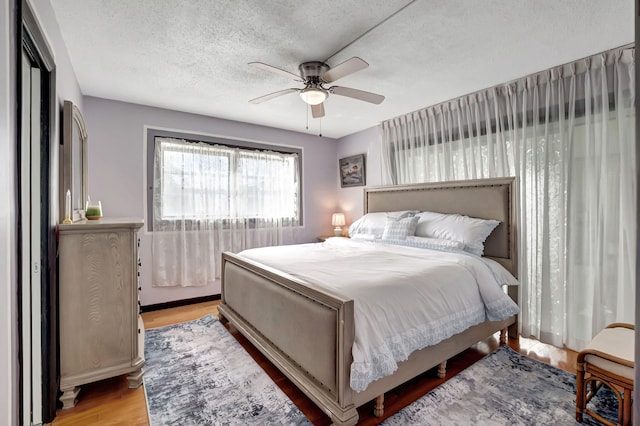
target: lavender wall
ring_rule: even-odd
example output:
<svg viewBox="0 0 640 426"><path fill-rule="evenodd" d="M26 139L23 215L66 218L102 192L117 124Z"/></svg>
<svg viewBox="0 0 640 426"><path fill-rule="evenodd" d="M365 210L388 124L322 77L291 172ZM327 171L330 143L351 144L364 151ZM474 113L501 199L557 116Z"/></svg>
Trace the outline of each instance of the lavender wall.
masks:
<svg viewBox="0 0 640 426"><path fill-rule="evenodd" d="M378 127L376 126L348 136L339 139L337 159L359 154L365 153L366 157L366 186L369 187L382 185L381 149L381 145ZM362 187L341 188L338 180L337 185L339 210L345 213L347 225L361 217L363 213L364 192Z"/></svg>
<svg viewBox="0 0 640 426"><path fill-rule="evenodd" d="M17 162L15 142L17 134L15 108L17 95L15 52L21 41L15 38L15 16L18 0L0 0L0 245L0 280L3 284L0 289L0 381L3 385L0 389L0 424L18 424L18 359L17 346L18 324L17 293L17 212L16 208L17 198L15 176L20 171ZM39 0L29 0L28 3L35 16L42 33L46 35L46 42L55 59L56 92L57 98L54 123L51 130L52 138L51 173L52 227L58 222L57 192L58 188L58 153L56 149L59 145L59 110L64 99L71 99L82 107L82 98L78 84L50 2Z"/></svg>
<svg viewBox="0 0 640 426"><path fill-rule="evenodd" d="M71 100L82 112L83 108L83 99L72 64L52 7L49 1L35 1L29 1L32 12L35 16L41 31L45 36L47 45L55 61L55 110L52 114L53 120L51 134L51 154L50 158L51 172L50 182L51 220L50 226L55 228L60 221L58 201L59 197L59 165L60 133L60 118L64 100Z"/></svg>
<svg viewBox="0 0 640 426"><path fill-rule="evenodd" d="M145 218L145 192L144 174L146 158L145 151L145 126L155 127L277 144L303 147L303 200L304 226L299 229L294 243L315 241L317 236L331 233L330 217L338 205L336 190L337 174L337 141L333 139L244 123L85 96L83 112L89 136L88 148L89 158L89 193L92 199L102 201L104 216ZM214 286L179 288L153 287L151 280L151 234L142 230L140 256L143 264L141 277L142 291L140 296L142 306L220 293L219 285Z"/></svg>

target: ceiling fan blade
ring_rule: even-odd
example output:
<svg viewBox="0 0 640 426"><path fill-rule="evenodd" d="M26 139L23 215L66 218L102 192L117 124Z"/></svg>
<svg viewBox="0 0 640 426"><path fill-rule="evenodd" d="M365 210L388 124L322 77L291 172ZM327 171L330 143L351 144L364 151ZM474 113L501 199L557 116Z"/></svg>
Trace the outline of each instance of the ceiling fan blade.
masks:
<svg viewBox="0 0 640 426"><path fill-rule="evenodd" d="M334 86L329 89L332 94L348 97L376 104L380 104L385 98L384 96L377 94L347 87Z"/></svg>
<svg viewBox="0 0 640 426"><path fill-rule="evenodd" d="M348 75L356 72L366 68L370 65L359 57L353 57L339 64L325 72L321 77L325 82L330 83Z"/></svg>
<svg viewBox="0 0 640 426"><path fill-rule="evenodd" d="M324 108L323 103L322 103L315 105L311 105L311 109L313 118L320 118L325 116L325 112Z"/></svg>
<svg viewBox="0 0 640 426"><path fill-rule="evenodd" d="M274 98L288 94L288 93L297 92L300 90L295 88L290 88L268 94L248 101L251 103L256 104L257 104L270 100Z"/></svg>
<svg viewBox="0 0 640 426"><path fill-rule="evenodd" d="M300 76L279 68L259 62L252 62L248 64L257 68L275 73L291 79L297 81L304 81Z"/></svg>

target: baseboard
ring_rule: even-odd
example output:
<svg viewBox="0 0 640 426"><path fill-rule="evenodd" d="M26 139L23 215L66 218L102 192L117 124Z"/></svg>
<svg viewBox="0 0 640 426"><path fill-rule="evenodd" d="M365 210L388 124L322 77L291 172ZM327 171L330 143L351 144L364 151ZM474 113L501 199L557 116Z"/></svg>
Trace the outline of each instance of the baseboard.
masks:
<svg viewBox="0 0 640 426"><path fill-rule="evenodd" d="M165 309L172 308L205 302L213 301L222 299L220 294L215 294L213 295L205 296L188 299L184 299L172 301L156 304L151 305L141 306L141 311L142 313Z"/></svg>

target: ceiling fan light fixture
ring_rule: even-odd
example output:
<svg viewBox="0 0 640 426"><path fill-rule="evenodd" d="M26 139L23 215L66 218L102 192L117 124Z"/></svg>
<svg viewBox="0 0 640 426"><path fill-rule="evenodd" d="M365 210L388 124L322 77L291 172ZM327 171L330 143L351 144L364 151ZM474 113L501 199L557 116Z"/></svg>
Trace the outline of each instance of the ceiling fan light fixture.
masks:
<svg viewBox="0 0 640 426"><path fill-rule="evenodd" d="M328 94L326 90L319 88L310 87L304 89L299 92L300 96L304 102L310 105L316 105L320 104L325 101L328 96Z"/></svg>

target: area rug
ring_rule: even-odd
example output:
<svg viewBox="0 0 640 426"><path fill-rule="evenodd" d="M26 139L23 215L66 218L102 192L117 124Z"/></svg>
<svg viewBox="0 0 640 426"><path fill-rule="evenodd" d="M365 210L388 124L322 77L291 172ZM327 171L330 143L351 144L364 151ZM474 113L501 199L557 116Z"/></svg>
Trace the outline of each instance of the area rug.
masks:
<svg viewBox="0 0 640 426"><path fill-rule="evenodd" d="M516 352L507 346L503 346L384 421L384 425L578 425L601 425L585 414L583 424L575 421L575 376L562 370L526 357ZM588 406L607 418L617 421L617 400L611 391L603 386Z"/></svg>
<svg viewBox="0 0 640 426"><path fill-rule="evenodd" d="M145 337L145 362L144 384L151 426L172 425L311 425L307 419L213 315L208 315L198 320L147 330Z"/></svg>

